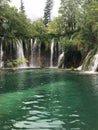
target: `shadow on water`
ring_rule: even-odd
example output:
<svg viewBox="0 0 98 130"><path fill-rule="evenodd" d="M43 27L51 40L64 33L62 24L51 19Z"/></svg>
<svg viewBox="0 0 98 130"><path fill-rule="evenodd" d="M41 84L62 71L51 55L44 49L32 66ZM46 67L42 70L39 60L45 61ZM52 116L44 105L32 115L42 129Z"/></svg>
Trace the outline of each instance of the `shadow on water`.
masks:
<svg viewBox="0 0 98 130"><path fill-rule="evenodd" d="M98 130L98 75L93 75L74 73L66 71L60 70L27 70L23 71L19 71L12 73L2 73L0 79L0 129L5 130L18 130L16 129L25 130L23 129L30 130L28 129L35 130Z"/></svg>

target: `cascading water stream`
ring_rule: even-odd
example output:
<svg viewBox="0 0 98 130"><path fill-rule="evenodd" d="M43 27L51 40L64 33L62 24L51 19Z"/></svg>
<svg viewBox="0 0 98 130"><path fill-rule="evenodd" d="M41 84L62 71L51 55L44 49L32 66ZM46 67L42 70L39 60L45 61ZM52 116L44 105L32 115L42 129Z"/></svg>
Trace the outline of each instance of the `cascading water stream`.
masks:
<svg viewBox="0 0 98 130"><path fill-rule="evenodd" d="M54 67L53 66L53 60L54 48L54 39L52 39L51 46L51 51L50 64L50 68Z"/></svg>
<svg viewBox="0 0 98 130"><path fill-rule="evenodd" d="M38 62L39 66L40 67L41 55L41 45L39 43L39 64Z"/></svg>
<svg viewBox="0 0 98 130"><path fill-rule="evenodd" d="M96 72L96 71L98 68L98 54L95 54L92 61L91 60L90 68L89 66L90 71Z"/></svg>
<svg viewBox="0 0 98 130"><path fill-rule="evenodd" d="M88 72L92 72L90 73L95 72L98 70L98 52L96 51L95 53L95 50L91 50L87 55L82 65L82 69L80 69ZM79 69L78 68L78 70L79 70Z"/></svg>
<svg viewBox="0 0 98 130"><path fill-rule="evenodd" d="M0 68L3 67L3 63L2 59L3 55L2 43L1 42L0 51Z"/></svg>
<svg viewBox="0 0 98 130"><path fill-rule="evenodd" d="M33 64L33 57L34 59L33 54L33 39L31 39L31 44L30 42L31 46L31 54L30 63L30 67L32 67L32 69L34 65Z"/></svg>
<svg viewBox="0 0 98 130"><path fill-rule="evenodd" d="M76 70L81 71L82 70L82 66L83 65L79 66Z"/></svg>
<svg viewBox="0 0 98 130"><path fill-rule="evenodd" d="M62 52L59 57L58 60L58 67L61 66L62 62L61 64L62 61L60 60L62 60L64 56L64 52Z"/></svg>
<svg viewBox="0 0 98 130"><path fill-rule="evenodd" d="M30 66L32 68L36 68L40 67L40 46L37 45L37 40L36 38L33 44L33 39L31 39L31 53Z"/></svg>
<svg viewBox="0 0 98 130"><path fill-rule="evenodd" d="M17 59L21 60L21 62L24 62L22 64L18 65L18 68L27 68L27 66L25 62L25 59L23 49L23 45L21 40L19 41L18 39L17 50Z"/></svg>

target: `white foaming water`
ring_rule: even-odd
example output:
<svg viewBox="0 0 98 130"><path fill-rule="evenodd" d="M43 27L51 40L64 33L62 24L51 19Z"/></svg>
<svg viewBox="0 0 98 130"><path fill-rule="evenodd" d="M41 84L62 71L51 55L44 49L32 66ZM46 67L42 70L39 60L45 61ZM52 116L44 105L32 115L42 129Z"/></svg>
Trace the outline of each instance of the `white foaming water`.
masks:
<svg viewBox="0 0 98 130"><path fill-rule="evenodd" d="M97 71L98 67L98 54L95 54L93 59L90 65L89 70L95 72Z"/></svg>
<svg viewBox="0 0 98 130"><path fill-rule="evenodd" d="M50 63L50 68L53 68L53 60L54 48L54 39L52 39L51 46L51 50Z"/></svg>
<svg viewBox="0 0 98 130"><path fill-rule="evenodd" d="M82 65L80 66L75 70L77 70L81 71L82 69Z"/></svg>
<svg viewBox="0 0 98 130"><path fill-rule="evenodd" d="M58 68L60 65L61 61L64 56L64 52L62 52L59 57L58 60Z"/></svg>
<svg viewBox="0 0 98 130"><path fill-rule="evenodd" d="M41 45L39 45L39 67L40 67L41 55Z"/></svg>
<svg viewBox="0 0 98 130"><path fill-rule="evenodd" d="M3 67L3 60L2 62L3 54L2 44L1 42L0 51L0 68Z"/></svg>
<svg viewBox="0 0 98 130"><path fill-rule="evenodd" d="M30 65L31 68L39 68L40 66L40 44L38 47L37 43L37 39L36 38L33 44L33 39L31 39L31 52Z"/></svg>
<svg viewBox="0 0 98 130"><path fill-rule="evenodd" d="M88 63L87 70L84 72L89 73L95 73L97 71L98 67L98 53L96 53L90 60L89 65ZM92 50L91 50L86 57L84 62L88 61L88 59L92 53ZM83 69L82 67L81 71ZM78 68L78 70L79 70L79 69Z"/></svg>
<svg viewBox="0 0 98 130"><path fill-rule="evenodd" d="M34 67L33 64L33 39L31 39L31 44L30 42L31 46L31 54L30 63L30 67Z"/></svg>
<svg viewBox="0 0 98 130"><path fill-rule="evenodd" d="M17 50L17 59L19 59L24 62L25 62L24 52L23 51L23 47L22 40L19 41L18 39ZM18 65L18 68L27 68L27 64L25 63Z"/></svg>

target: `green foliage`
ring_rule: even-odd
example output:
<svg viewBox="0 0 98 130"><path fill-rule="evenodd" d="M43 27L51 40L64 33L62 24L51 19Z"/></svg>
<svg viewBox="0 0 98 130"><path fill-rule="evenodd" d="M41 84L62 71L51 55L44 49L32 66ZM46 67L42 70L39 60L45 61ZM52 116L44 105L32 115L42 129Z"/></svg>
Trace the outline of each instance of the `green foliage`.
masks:
<svg viewBox="0 0 98 130"><path fill-rule="evenodd" d="M69 39L70 39L73 34L77 28L78 28L80 19L79 20L81 12L80 5L80 0L73 0L75 1L71 0L61 0L61 5L59 11L59 12L61 15L64 22L63 25L65 26L64 29L65 27L65 32L67 35Z"/></svg>
<svg viewBox="0 0 98 130"><path fill-rule="evenodd" d="M31 31L33 32L31 32L33 37L39 37L40 35L44 35L47 31L47 29L43 23L42 19L37 19L39 20L34 21L31 26Z"/></svg>
<svg viewBox="0 0 98 130"><path fill-rule="evenodd" d="M52 37L48 32L48 28L44 25L42 19L39 19L37 20L33 22L32 21L31 30L32 36L35 38L37 38L37 43L40 44L45 44L46 50L47 50L50 45Z"/></svg>
<svg viewBox="0 0 98 130"><path fill-rule="evenodd" d="M66 49L74 48L72 49L78 48L82 53L84 55L90 50L96 47L98 43L98 1L96 0L89 0L91 1L85 0L66 0L61 0L61 5L59 11L61 15L62 23L61 35L62 35L61 39L61 43L63 48L68 48ZM50 31L53 32L53 31L54 30Z"/></svg>
<svg viewBox="0 0 98 130"><path fill-rule="evenodd" d="M77 49L77 45L75 44L73 40L69 40L69 39L65 37L60 39L61 47L64 48L65 52L67 52L69 50L73 50Z"/></svg>
<svg viewBox="0 0 98 130"><path fill-rule="evenodd" d="M14 7L10 7L9 5L5 4L4 7L4 14L3 12L4 16L2 17L6 18L2 21L4 21L2 25L2 31L0 31L1 33L0 35L2 35L6 38L5 39L9 38L10 39L16 38L19 39L20 37L20 39L28 37L30 37L31 33L30 35L31 31L30 33L30 22L26 17L26 15L20 12L18 12L18 10Z"/></svg>
<svg viewBox="0 0 98 130"><path fill-rule="evenodd" d="M83 7L84 11L83 16L83 20L81 24L81 38L84 40L86 48L88 48L88 49L87 51L93 48L97 45L98 41L98 1L96 0L90 0L89 2L86 0L85 1Z"/></svg>
<svg viewBox="0 0 98 130"><path fill-rule="evenodd" d="M23 0L21 0L21 4L20 9L22 13L25 13L24 5Z"/></svg>
<svg viewBox="0 0 98 130"><path fill-rule="evenodd" d="M5 14L4 16L5 10L5 6L4 8L5 4L10 0L0 0L0 37L2 37L4 32L6 19Z"/></svg>
<svg viewBox="0 0 98 130"><path fill-rule="evenodd" d="M11 1L9 0L0 0L0 7L3 7L3 5L8 3L9 2Z"/></svg>
<svg viewBox="0 0 98 130"><path fill-rule="evenodd" d="M44 8L44 13L43 22L46 27L50 22L51 20L51 12L53 5L53 0L47 0L46 3L45 10Z"/></svg>
<svg viewBox="0 0 98 130"><path fill-rule="evenodd" d="M28 62L28 60L24 59L26 60L22 60L19 58L15 60L14 63L16 65L18 65L23 64Z"/></svg>
<svg viewBox="0 0 98 130"><path fill-rule="evenodd" d="M13 68L14 67L13 62L7 61L7 66Z"/></svg>
<svg viewBox="0 0 98 130"><path fill-rule="evenodd" d="M7 62L7 66L11 68L17 67L17 66L28 62L28 60L24 59L26 60L21 60L19 57L18 59L11 61L8 60Z"/></svg>
<svg viewBox="0 0 98 130"><path fill-rule="evenodd" d="M59 36L64 34L65 30L64 26L64 22L61 16L57 17L52 21L49 23L48 28L48 33L51 34L58 35Z"/></svg>

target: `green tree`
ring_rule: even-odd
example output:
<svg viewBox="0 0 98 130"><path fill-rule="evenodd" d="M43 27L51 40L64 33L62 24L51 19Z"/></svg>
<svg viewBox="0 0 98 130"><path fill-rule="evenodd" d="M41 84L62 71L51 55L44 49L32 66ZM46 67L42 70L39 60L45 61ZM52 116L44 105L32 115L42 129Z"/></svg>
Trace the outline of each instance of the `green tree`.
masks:
<svg viewBox="0 0 98 130"><path fill-rule="evenodd" d="M18 12L18 10L14 7L10 7L10 6L6 4L4 7L5 11L4 9L5 14L4 12L5 21L3 25L3 34L6 39L11 39L15 38L13 39L17 38L20 39L18 38L22 39L28 37L30 37L31 33L30 35L30 26L31 24L29 19L27 19L26 15L24 13L20 12Z"/></svg>
<svg viewBox="0 0 98 130"><path fill-rule="evenodd" d="M37 19L39 20L33 21L31 29L31 33L33 38L37 38L37 43L41 43L45 45L46 48L48 48L50 44L51 40L51 36L48 34L47 27L43 24L43 20L41 19Z"/></svg>
<svg viewBox="0 0 98 130"><path fill-rule="evenodd" d="M2 6L10 1L11 0L0 0L0 6Z"/></svg>
<svg viewBox="0 0 98 130"><path fill-rule="evenodd" d="M87 45L89 50L91 48L98 44L98 1L96 0L88 0L90 1L86 0L85 1L83 6L84 8L84 12L83 16L84 14L84 19L82 23L82 38L86 41L84 42L88 44L85 45Z"/></svg>
<svg viewBox="0 0 98 130"><path fill-rule="evenodd" d="M51 20L51 12L53 5L53 0L47 0L46 3L44 11L43 23L45 24L46 27L50 22Z"/></svg>
<svg viewBox="0 0 98 130"><path fill-rule="evenodd" d="M20 9L22 13L25 13L25 9L24 5L23 0L21 0Z"/></svg>
<svg viewBox="0 0 98 130"><path fill-rule="evenodd" d="M4 32L5 25L6 21L6 18L4 14L5 14L5 6L4 8L5 4L6 4L11 0L0 0L0 37L2 37Z"/></svg>
<svg viewBox="0 0 98 130"><path fill-rule="evenodd" d="M43 23L42 19L39 19L35 21L32 23L32 29L31 27L33 37L38 37L45 34L47 31L47 30L44 24Z"/></svg>
<svg viewBox="0 0 98 130"><path fill-rule="evenodd" d="M60 36L64 34L62 33L65 32L64 27L64 23L63 25L64 22L61 16L55 18L53 18L55 19L51 21L48 26L48 32L49 34L58 35Z"/></svg>
<svg viewBox="0 0 98 130"><path fill-rule="evenodd" d="M64 26L65 30L65 33L68 35L69 39L70 39L74 32L78 29L80 17L81 11L81 7L80 9L81 5L81 0L61 0L61 5L59 11L59 12L61 15L64 22L65 23L63 23L65 27Z"/></svg>

